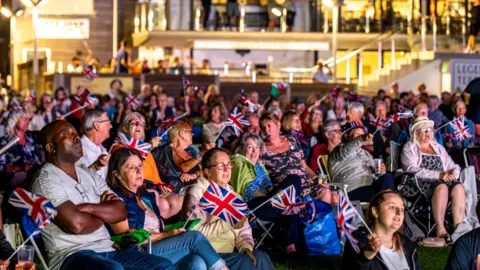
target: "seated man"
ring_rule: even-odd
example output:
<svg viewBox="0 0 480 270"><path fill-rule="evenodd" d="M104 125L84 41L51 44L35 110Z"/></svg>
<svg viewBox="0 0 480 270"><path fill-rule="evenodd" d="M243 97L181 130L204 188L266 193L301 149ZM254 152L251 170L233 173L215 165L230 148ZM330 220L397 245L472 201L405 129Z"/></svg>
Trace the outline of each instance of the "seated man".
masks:
<svg viewBox="0 0 480 270"><path fill-rule="evenodd" d="M135 267L135 269L173 269L171 262L163 258L132 250L117 251L112 247L113 243L104 223L113 224L125 220L128 216L124 205L108 187L104 179L89 169L75 165L83 155L82 145L79 137L74 127L64 120L57 120L45 126L41 131L42 143L46 153L47 162L41 170L33 185L33 193L47 197L57 209L58 213L54 221L47 226L42 232L42 236L48 255L51 269L122 269Z"/></svg>
<svg viewBox="0 0 480 270"><path fill-rule="evenodd" d="M365 135L365 131L364 127L358 127L350 130L347 135L347 142L346 142L334 148L328 162L333 182L348 185L347 190L350 200L359 200L363 202L368 202L377 192L388 189L394 190L394 181L391 175L386 173L386 167L383 162L380 167L381 176L375 175L375 162L371 155L361 147L365 144L371 144L373 135L369 134Z"/></svg>

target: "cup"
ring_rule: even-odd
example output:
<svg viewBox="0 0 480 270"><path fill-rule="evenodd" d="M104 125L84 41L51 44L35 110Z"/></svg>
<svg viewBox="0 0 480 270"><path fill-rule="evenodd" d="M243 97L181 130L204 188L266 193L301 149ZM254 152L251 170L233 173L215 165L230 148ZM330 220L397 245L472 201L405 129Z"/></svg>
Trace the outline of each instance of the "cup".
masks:
<svg viewBox="0 0 480 270"><path fill-rule="evenodd" d="M377 175L381 175L382 173L380 169L381 165L382 165L383 161L382 159L374 159L375 165L375 172Z"/></svg>
<svg viewBox="0 0 480 270"><path fill-rule="evenodd" d="M17 253L17 258L19 263L24 262L33 262L34 258L35 250L33 246L25 245L19 249Z"/></svg>

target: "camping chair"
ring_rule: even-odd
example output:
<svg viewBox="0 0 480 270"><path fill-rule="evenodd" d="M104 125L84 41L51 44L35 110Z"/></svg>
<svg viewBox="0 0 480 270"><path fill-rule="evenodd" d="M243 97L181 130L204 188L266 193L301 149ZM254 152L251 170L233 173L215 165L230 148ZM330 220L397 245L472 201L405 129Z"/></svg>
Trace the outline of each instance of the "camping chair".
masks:
<svg viewBox="0 0 480 270"><path fill-rule="evenodd" d="M329 183L330 181L331 183L331 178L329 172L327 164L328 164L328 155L319 155L317 158L317 164L320 171L320 175L318 175L322 177L326 176Z"/></svg>
<svg viewBox="0 0 480 270"><path fill-rule="evenodd" d="M477 181L477 190L480 190L479 180L480 178L480 147L473 147L471 148L466 148L463 150L464 160L466 167L471 166L473 166L475 170L475 173Z"/></svg>
<svg viewBox="0 0 480 270"><path fill-rule="evenodd" d="M260 237L260 240L256 243L254 248L257 249L261 246L267 237L268 237L272 240L275 240L271 233L270 233L273 228L275 224L273 221L264 221L257 218L256 221L258 225L263 231Z"/></svg>

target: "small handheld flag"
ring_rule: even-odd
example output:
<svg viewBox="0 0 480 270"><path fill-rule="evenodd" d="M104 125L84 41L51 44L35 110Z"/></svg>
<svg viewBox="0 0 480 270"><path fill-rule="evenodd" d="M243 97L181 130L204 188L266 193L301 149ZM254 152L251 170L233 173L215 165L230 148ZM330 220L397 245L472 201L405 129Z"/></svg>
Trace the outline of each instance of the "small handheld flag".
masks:
<svg viewBox="0 0 480 270"><path fill-rule="evenodd" d="M272 87L270 93L270 95L276 98L277 97L278 97L279 92L284 92L288 87L289 86L288 83L283 82L280 82L276 83L272 83Z"/></svg>
<svg viewBox="0 0 480 270"><path fill-rule="evenodd" d="M112 146L112 147L117 144L120 144L126 146L126 147L137 151L141 156L144 160L146 158L151 149L151 145L148 143L144 142L140 140L133 139L132 137L125 135L127 134L121 133L119 132L116 137Z"/></svg>
<svg viewBox="0 0 480 270"><path fill-rule="evenodd" d="M240 97L239 103L244 106L248 106L248 110L251 112L255 112L257 109L257 105L250 100L242 93Z"/></svg>
<svg viewBox="0 0 480 270"><path fill-rule="evenodd" d="M229 116L227 120L226 121L226 126L231 128L237 137L239 137L243 131L243 128L250 125L249 121L246 118L238 109L239 108L235 108Z"/></svg>
<svg viewBox="0 0 480 270"><path fill-rule="evenodd" d="M51 219L50 217L54 217L57 212L55 208L51 202L45 197L39 196L29 192L21 188L16 188L10 197L8 201L12 205L26 214L32 218L38 229L43 229L50 223Z"/></svg>
<svg viewBox="0 0 480 270"><path fill-rule="evenodd" d="M80 96L76 96L75 98L80 106L92 106L96 103L96 99L91 93L88 89L85 89Z"/></svg>
<svg viewBox="0 0 480 270"><path fill-rule="evenodd" d="M340 191L339 194L338 213L337 223L340 233L342 237L346 237L349 241L353 249L358 253L360 253L360 249L358 246L358 240L353 237L352 232L357 229L352 225L353 219L356 214L355 209L350 204L348 200L344 195L342 191Z"/></svg>
<svg viewBox="0 0 480 270"><path fill-rule="evenodd" d="M37 100L36 98L36 94L35 91L31 90L29 96L28 96L26 101L33 104L36 104Z"/></svg>
<svg viewBox="0 0 480 270"><path fill-rule="evenodd" d="M21 110L23 109L21 103L16 99L12 99L10 102L9 107L10 105L10 110L12 111Z"/></svg>
<svg viewBox="0 0 480 270"><path fill-rule="evenodd" d="M310 202L304 202L296 203L296 192L294 186L290 185L289 187L281 191L275 196L271 198L271 202L272 206L278 209L283 210L282 215L292 215L297 214Z"/></svg>
<svg viewBox="0 0 480 270"><path fill-rule="evenodd" d="M450 122L449 125L453 130L453 135L456 139L460 141L464 141L469 139L473 137L473 136L468 126L469 125L465 125L464 117L459 117Z"/></svg>
<svg viewBox="0 0 480 270"><path fill-rule="evenodd" d="M228 223L233 226L239 222L246 215L247 209L247 204L242 200L236 196L233 192L226 189L213 182L212 182L205 192L203 196L199 202L199 207L211 215L216 216L220 218Z"/></svg>
<svg viewBox="0 0 480 270"><path fill-rule="evenodd" d="M341 90L338 86L334 88L330 91L330 95L334 98L337 98L340 93Z"/></svg>
<svg viewBox="0 0 480 270"><path fill-rule="evenodd" d="M127 106L130 106L133 111L137 110L141 105L141 102L138 100L136 96L131 93L129 93L125 98L126 103L127 101Z"/></svg>
<svg viewBox="0 0 480 270"><path fill-rule="evenodd" d="M403 119L408 119L414 117L414 113L412 111L408 111L406 112L399 112L392 115L389 118L384 124L385 127L389 127L390 126L394 123L396 123Z"/></svg>
<svg viewBox="0 0 480 270"><path fill-rule="evenodd" d="M88 80L94 80L98 75L95 69L92 65L85 65L83 71L83 76Z"/></svg>

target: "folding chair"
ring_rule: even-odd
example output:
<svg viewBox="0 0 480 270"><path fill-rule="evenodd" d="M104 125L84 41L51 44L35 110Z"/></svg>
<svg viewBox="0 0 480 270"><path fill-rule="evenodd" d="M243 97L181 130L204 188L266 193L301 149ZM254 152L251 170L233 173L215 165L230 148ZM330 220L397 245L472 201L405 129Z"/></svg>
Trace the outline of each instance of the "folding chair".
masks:
<svg viewBox="0 0 480 270"><path fill-rule="evenodd" d="M331 180L331 176L330 178L328 167L327 168L328 160L328 155L319 155L317 158L317 164L320 171L320 175L318 176L326 176L329 183Z"/></svg>
<svg viewBox="0 0 480 270"><path fill-rule="evenodd" d="M263 221L257 218L256 221L259 226L263 231L262 235L260 237L260 241L257 242L255 246L255 249L258 249L263 243L266 238L267 237L268 237L273 240L274 240L274 238L270 232L273 228L275 224L273 221Z"/></svg>
<svg viewBox="0 0 480 270"><path fill-rule="evenodd" d="M464 160L466 167L471 166L473 166L475 170L476 178L477 182L477 191L480 190L479 179L480 181L480 147L473 147L471 148L465 148L463 151Z"/></svg>

